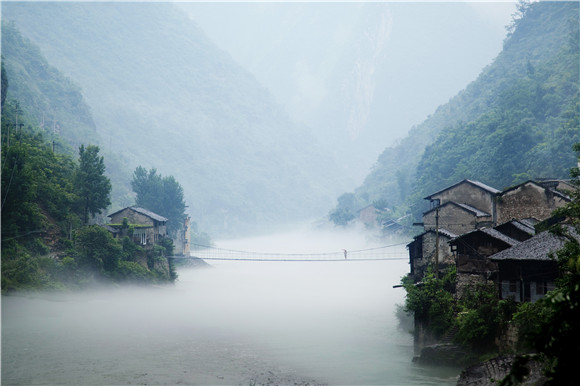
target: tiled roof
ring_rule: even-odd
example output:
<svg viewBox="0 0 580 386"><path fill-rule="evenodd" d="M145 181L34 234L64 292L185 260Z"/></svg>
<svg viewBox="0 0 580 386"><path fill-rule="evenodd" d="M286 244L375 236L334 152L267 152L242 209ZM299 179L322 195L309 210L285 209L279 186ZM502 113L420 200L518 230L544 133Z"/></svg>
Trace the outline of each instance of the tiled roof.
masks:
<svg viewBox="0 0 580 386"><path fill-rule="evenodd" d="M169 220L168 219L155 213L140 207L127 207L109 215L107 216L111 217L127 209L129 209L144 215L153 219L157 221L163 222L167 222Z"/></svg>
<svg viewBox="0 0 580 386"><path fill-rule="evenodd" d="M137 212L147 216L157 221L163 222L167 222L169 220L168 219L155 213L140 207L132 207L130 208Z"/></svg>
<svg viewBox="0 0 580 386"><path fill-rule="evenodd" d="M465 180L491 193L498 194L496 193L500 193L500 190L494 188L488 185L482 183L478 181L469 180Z"/></svg>
<svg viewBox="0 0 580 386"><path fill-rule="evenodd" d="M479 209L476 208L466 204L460 204L458 203L456 204L476 214L476 217L487 217L491 216L490 214L479 210Z"/></svg>
<svg viewBox="0 0 580 386"><path fill-rule="evenodd" d="M439 209L446 206L453 205L457 206L472 213L477 217L486 217L491 216L491 215L478 209L466 204L460 204L453 201L448 201L438 207ZM433 208L423 213L425 214L429 213L437 209L438 208Z"/></svg>
<svg viewBox="0 0 580 386"><path fill-rule="evenodd" d="M445 229L441 228L439 228L439 233L444 235L449 238L452 239L456 237L457 237L457 235Z"/></svg>
<svg viewBox="0 0 580 386"><path fill-rule="evenodd" d="M492 228L481 228L463 234L459 236L454 238L452 241L463 238L466 236L476 233L483 233L491 237L501 241L513 247L514 246L520 244L520 242L512 238L507 236L500 232Z"/></svg>
<svg viewBox="0 0 580 386"><path fill-rule="evenodd" d="M482 183L478 181L468 180L469 179L465 179L463 180L458 182L450 186L440 190L426 197L425 198L425 199L429 199L433 196L438 194L455 187L465 182L469 183L482 189L488 192L494 194L498 194L502 192L492 187Z"/></svg>
<svg viewBox="0 0 580 386"><path fill-rule="evenodd" d="M547 231L545 231L513 247L490 256L489 259L496 261L507 260L528 260L547 261L551 260L549 254L554 253L563 247L567 240L565 237L555 235ZM580 236L571 230L571 226L566 228L571 232L572 236L578 240Z"/></svg>
<svg viewBox="0 0 580 386"><path fill-rule="evenodd" d="M570 197L565 194L564 193L550 187L537 182L532 180L528 180L528 181L504 190L505 191L501 192L502 196L504 194L520 188L521 187L528 184L532 184L542 188L563 199L566 201L571 201Z"/></svg>
<svg viewBox="0 0 580 386"><path fill-rule="evenodd" d="M515 227L520 230L526 233L531 235L535 235L535 229L532 224L528 222L523 220L513 220L509 222Z"/></svg>
<svg viewBox="0 0 580 386"><path fill-rule="evenodd" d="M439 228L439 233L444 236L448 237L449 239L453 239L459 236L443 228ZM414 237L414 239L417 239L423 236L427 233L431 233L430 232L434 233L436 232L435 229L430 229Z"/></svg>
<svg viewBox="0 0 580 386"><path fill-rule="evenodd" d="M489 235L506 243L511 246L514 246L520 244L520 242L496 230L492 228L483 228L479 230Z"/></svg>

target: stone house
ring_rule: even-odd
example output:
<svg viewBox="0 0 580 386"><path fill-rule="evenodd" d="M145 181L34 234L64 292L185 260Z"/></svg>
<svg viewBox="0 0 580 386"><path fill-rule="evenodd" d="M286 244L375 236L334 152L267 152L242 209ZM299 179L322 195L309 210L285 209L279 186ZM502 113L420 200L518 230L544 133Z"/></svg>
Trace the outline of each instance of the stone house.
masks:
<svg viewBox="0 0 580 386"><path fill-rule="evenodd" d="M467 204L461 204L454 201L449 201L439 206L431 209L423 214L423 223L425 231L435 229L438 221L439 228L444 228L455 234L461 234L476 229L487 226L491 226L492 222L492 215ZM436 216L439 217L437 222Z"/></svg>
<svg viewBox="0 0 580 386"><path fill-rule="evenodd" d="M518 302L529 301L534 302L542 297L550 290L554 288L554 284L559 272L557 263L551 256L564 246L566 239L562 236L557 236L549 232L545 231L513 247L490 256L489 260L495 263L498 267L498 284L501 298L506 299L512 297ZM580 239L577 234L572 233L575 238Z"/></svg>
<svg viewBox="0 0 580 386"><path fill-rule="evenodd" d="M544 185L533 181L528 181L521 184L505 190L497 195L497 221L501 223L516 219L532 218L541 221L549 218L555 209L563 206L571 200L568 196L552 187L557 185L544 183Z"/></svg>
<svg viewBox="0 0 580 386"><path fill-rule="evenodd" d="M488 228L486 231L471 234L456 241L465 243L474 242L473 249L483 248L484 238L497 240L498 245L507 245L501 243L502 237L515 241L525 241L535 234L534 225L538 222L549 218L554 209L561 207L571 200L560 189L574 188L571 185L559 180L547 180L540 182L529 181L511 188L501 191L478 181L465 179L426 197L432 204L432 208L423 214L424 233L415 237L414 241L409 244L411 271L416 276L427 268L422 268L433 262L425 259L434 254L427 249L418 254L418 248L423 249L432 242L428 240L422 241L418 238L431 238L429 231L433 231L438 227L454 235L464 235L479 229ZM461 257L458 268L458 274L467 273L460 270L476 266L473 261L468 261ZM495 250L484 255L488 256L500 250ZM421 255L421 263L415 258ZM440 248L443 252L449 248ZM453 248L460 248L457 243ZM481 268L490 262L486 261Z"/></svg>
<svg viewBox="0 0 580 386"><path fill-rule="evenodd" d="M497 276L498 268L496 264L488 259L489 256L519 244L521 242L512 238L493 228L482 228L461 235L451 240L449 243L454 254L457 272L456 292L457 297L461 297L468 289L480 284L495 280Z"/></svg>
<svg viewBox="0 0 580 386"><path fill-rule="evenodd" d="M415 236L413 241L407 245L409 252L410 262L410 272L416 281L420 281L426 272L429 265L433 265L435 261L436 247L436 239L437 237L435 229L430 229L419 235ZM448 244L450 240L454 239L457 235L445 229L439 228L439 243L438 254L439 270L443 270L455 264L455 259Z"/></svg>
<svg viewBox="0 0 580 386"><path fill-rule="evenodd" d="M109 215L111 222L107 225L118 230L122 229L123 223L123 219L127 218L129 225L133 227L133 233L132 237L134 242L146 247L150 247L160 242L163 238L167 236L167 229L166 224L168 219L145 209L137 207L127 207Z"/></svg>
<svg viewBox="0 0 580 386"><path fill-rule="evenodd" d="M496 217L495 196L501 192L492 187L477 181L465 179L457 183L441 190L424 198L432 202L437 200L440 206L447 202L454 202L460 204L465 204L471 207L476 208L480 211L490 214L492 222L496 223Z"/></svg>

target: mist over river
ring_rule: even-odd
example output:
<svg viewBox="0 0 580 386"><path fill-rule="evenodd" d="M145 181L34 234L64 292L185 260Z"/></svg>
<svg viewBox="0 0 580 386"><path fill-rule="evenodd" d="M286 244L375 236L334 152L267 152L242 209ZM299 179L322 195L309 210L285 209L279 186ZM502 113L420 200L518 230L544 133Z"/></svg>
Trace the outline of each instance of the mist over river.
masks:
<svg viewBox="0 0 580 386"><path fill-rule="evenodd" d="M404 299L404 290L392 288L408 270L407 260L303 262L211 261L212 269L180 269L176 285L153 288L127 287L67 293L41 293L2 297L2 384L92 384L115 385L138 384L338 384L427 385L455 384L459 369L445 369L420 366L412 363L413 347L412 335L399 325L394 310ZM265 237L217 242L218 246L225 248L291 253L323 252L359 249L388 244L357 234L301 230ZM407 256L404 244L391 249L392 256Z"/></svg>

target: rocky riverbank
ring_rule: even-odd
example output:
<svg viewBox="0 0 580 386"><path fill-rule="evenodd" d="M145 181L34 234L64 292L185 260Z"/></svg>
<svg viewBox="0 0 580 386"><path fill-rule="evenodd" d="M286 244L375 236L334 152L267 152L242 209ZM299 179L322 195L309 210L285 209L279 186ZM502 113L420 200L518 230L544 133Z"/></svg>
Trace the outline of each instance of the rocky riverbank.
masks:
<svg viewBox="0 0 580 386"><path fill-rule="evenodd" d="M471 366L462 371L457 386L497 386L499 382L509 376L513 378L510 384L529 385L542 385L546 380L542 370L542 362L531 356L503 355L481 363Z"/></svg>

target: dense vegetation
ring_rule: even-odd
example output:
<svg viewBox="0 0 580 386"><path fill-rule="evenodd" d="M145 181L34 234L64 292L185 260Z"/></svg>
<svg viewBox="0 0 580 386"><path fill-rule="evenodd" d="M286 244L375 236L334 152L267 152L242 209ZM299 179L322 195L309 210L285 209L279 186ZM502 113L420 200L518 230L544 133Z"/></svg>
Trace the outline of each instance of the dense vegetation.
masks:
<svg viewBox="0 0 580 386"><path fill-rule="evenodd" d="M362 186L354 192L354 200L358 209L379 199L387 200L394 216L402 216L411 212L414 216L408 217L409 222L417 220L425 209L422 197L464 178L476 179L499 189L533 178L566 178L568 169L574 165L574 156L569 147L580 139L579 112L579 28L577 15L579 10L577 2L521 2L512 23L502 51L491 65L484 69L478 78L421 124L411 130L398 146L385 149ZM340 202L336 209L344 209Z"/></svg>
<svg viewBox="0 0 580 386"><path fill-rule="evenodd" d="M7 22L2 18L2 64L5 69L6 81L10 80L9 87L2 87L3 98L8 98L18 102L19 112L27 116L28 124L38 129L47 142L51 142L56 152L74 156L79 146L85 143L99 144L101 151L104 155L107 168L107 174L113 185L111 200L115 208L127 206L133 203L129 183L131 171L119 166L126 164L122 154L115 154L102 147L102 137L97 130L91 111L84 98L81 88L46 60L39 48L21 34L14 23Z"/></svg>
<svg viewBox="0 0 580 386"><path fill-rule="evenodd" d="M176 276L164 256L171 254L171 245L163 244L147 251L136 245L127 237L117 240L104 228L94 225L88 225L91 218L94 222L110 204L111 182L105 174L105 164L98 145L79 146L78 160L66 153L59 152L54 140L47 139L43 128L22 109L19 102L4 92L15 84L6 73L3 61L2 72L2 115L1 119L2 173L1 199L2 229L2 279L2 292L19 289L78 288L100 280L119 282L160 282L174 280Z"/></svg>
<svg viewBox="0 0 580 386"><path fill-rule="evenodd" d="M139 166L134 172L131 183L133 190L136 194L136 205L168 218L167 227L169 233L173 235L181 228L187 216L185 213L186 206L183 196L183 189L173 176L163 176L157 173L156 169L151 169L148 173L143 167Z"/></svg>

